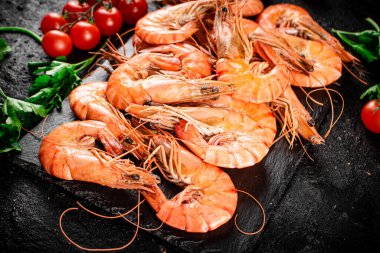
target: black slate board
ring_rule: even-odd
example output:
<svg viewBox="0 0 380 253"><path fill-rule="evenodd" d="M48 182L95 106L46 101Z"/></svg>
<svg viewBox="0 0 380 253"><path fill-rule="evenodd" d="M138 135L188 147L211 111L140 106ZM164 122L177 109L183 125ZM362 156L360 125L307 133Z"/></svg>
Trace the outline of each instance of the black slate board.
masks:
<svg viewBox="0 0 380 253"><path fill-rule="evenodd" d="M260 163L253 167L241 170L226 170L235 184L236 188L247 191L259 199L266 210L267 220L281 199L304 153L298 144L291 151L287 142L283 139L271 147L269 154ZM14 162L43 179L58 185L77 196L111 213L123 212L134 206L137 200L137 195L135 191L117 190L89 183L58 180L48 175L40 165L38 158L38 152L41 139L27 133L20 142L23 148L22 152ZM151 232L160 238L179 247L185 251L192 252L241 252L251 251L259 236L246 236L237 231L232 220L219 229L206 234L190 234L165 226L159 230ZM259 227L262 221L262 216L260 210L251 199L244 196L239 196L237 212L239 215L238 222L243 230L254 231ZM53 111L45 121L43 132L46 134L59 125L76 119L69 106L68 99L64 99L62 112ZM148 204L143 204L141 214L141 222L147 227L157 227L161 224ZM84 79L84 83L107 80L108 75L103 69L99 68L88 77ZM313 115L317 126L320 125L329 107L327 102L325 106L315 108ZM177 188L162 179L162 187L169 197L178 192ZM42 127L42 122L31 131L40 134ZM132 43L130 39L126 44L127 52L132 52Z"/></svg>

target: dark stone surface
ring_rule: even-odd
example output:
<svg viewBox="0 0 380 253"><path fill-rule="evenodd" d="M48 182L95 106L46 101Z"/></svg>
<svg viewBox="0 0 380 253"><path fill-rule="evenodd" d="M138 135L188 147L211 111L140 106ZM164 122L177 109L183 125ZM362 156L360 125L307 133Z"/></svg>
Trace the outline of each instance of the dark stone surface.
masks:
<svg viewBox="0 0 380 253"><path fill-rule="evenodd" d="M379 136L367 132L360 122L360 109L363 104L357 97L365 88L346 74L339 82L343 85L340 89L345 99L345 111L324 146L310 147L309 151L315 162L304 158L291 182L281 203L276 208L258 242L255 246L256 251L345 251L379 249L378 238L380 234L379 194L380 190L380 169ZM20 168L10 165L13 160L13 155L6 155L1 158L0 184L0 196L2 203L0 210L0 250L6 252L14 251L25 252L74 252L79 251L67 243L60 233L58 227L58 217L63 210L74 205L79 198L45 180L40 179ZM24 36L13 34L1 35L11 44L15 52L0 65L0 85L8 95L22 98L27 95L27 88L32 81L25 63L30 60L39 60L44 59L42 51L35 42ZM376 14L375 1L333 1L294 1L309 10L323 26L352 30L367 28L364 18L370 16L379 22ZM70 215L67 220L68 228L74 238L82 238L81 243L90 246L112 246L119 245L128 240L132 235L130 227L119 221L103 221L81 213L80 215ZM50 2L46 1L2 1L0 25L18 25L27 27L37 31L40 18L48 11L58 11L65 1ZM140 232L138 238L128 250L144 252L174 251L178 250L145 232ZM368 66L369 70L366 80L379 81L377 71L379 66ZM83 202L93 209L101 211L87 202ZM326 120L323 125L324 132L329 124Z"/></svg>

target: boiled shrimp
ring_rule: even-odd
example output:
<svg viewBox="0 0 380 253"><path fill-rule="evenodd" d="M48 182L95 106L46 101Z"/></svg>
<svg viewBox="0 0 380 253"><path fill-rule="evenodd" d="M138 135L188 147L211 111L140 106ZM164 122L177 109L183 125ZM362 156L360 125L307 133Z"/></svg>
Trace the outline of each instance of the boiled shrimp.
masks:
<svg viewBox="0 0 380 253"><path fill-rule="evenodd" d="M140 53L158 53L166 55L171 55L179 60L180 64L180 74L189 78L202 78L207 77L211 75L211 64L206 54L197 48L193 46L186 43L179 43L175 44L164 45L153 47L147 48L144 50L140 51Z"/></svg>
<svg viewBox="0 0 380 253"><path fill-rule="evenodd" d="M248 38L256 47L254 50L254 54L257 54L265 60L274 64L286 64L289 70L297 71L303 73L308 74L308 72L313 70L313 63L301 55L284 40L281 34L271 31L266 30L261 27L255 22L251 20L247 19L242 19L242 25L244 30L247 34ZM273 53L276 55L273 58Z"/></svg>
<svg viewBox="0 0 380 253"><path fill-rule="evenodd" d="M184 41L193 35L199 28L198 18L200 18L213 8L214 4L213 1L203 0L199 1L192 1L160 9L149 13L138 21L135 28L135 33L144 41L150 44L170 44Z"/></svg>
<svg viewBox="0 0 380 253"><path fill-rule="evenodd" d="M179 71L175 65L170 62L175 61L179 58L157 55L152 56L153 53L146 53L137 55L127 62L120 65L117 69L113 71L108 81L107 89L106 93L108 101L114 106L119 109L125 109L131 103L143 104L156 103L174 103L185 102L190 98L198 97L199 99L203 99L217 96L221 93L230 93L235 90L231 85L225 82L202 79L188 79L181 77L170 75L155 75L149 76L151 71L157 69L162 69L172 71ZM188 63L189 66L184 73L193 76L197 74L190 74L192 69L197 68L192 65L194 63Z"/></svg>
<svg viewBox="0 0 380 253"><path fill-rule="evenodd" d="M295 36L264 30L256 23L250 20L243 19L243 26L249 35L249 38L255 41L259 41L275 51L276 54L274 58L267 50L263 54L259 54L263 57L268 57L268 61L272 61L277 64L281 63L285 64L290 72L290 81L292 85L307 87L322 87L331 84L340 78L342 70L342 62L340 58L332 48L324 44L317 41L306 40Z"/></svg>
<svg viewBox="0 0 380 253"><path fill-rule="evenodd" d="M243 17L248 17L255 16L259 14L263 11L264 7L264 6L261 0L239 0L237 1L232 1L232 3L230 6L230 10L236 14L238 14L239 13L235 13L235 9L240 10Z"/></svg>
<svg viewBox="0 0 380 253"><path fill-rule="evenodd" d="M230 10L234 12L236 8L242 12L242 16L245 17L249 17L254 16L259 14L263 11L264 7L264 6L261 0L230 0ZM162 2L165 4L174 5L186 2L188 2L191 0L163 0Z"/></svg>
<svg viewBox="0 0 380 253"><path fill-rule="evenodd" d="M284 90L289 84L289 79L286 66L282 64L274 64L270 62L262 61L254 61L250 63L253 52L252 46L242 26L240 19L230 13L225 3L216 9L215 26L217 44L217 50L218 60L216 64L216 72L219 80L231 83L237 86L237 91L233 94L234 98L238 98L247 102L260 103L273 101L282 94Z"/></svg>
<svg viewBox="0 0 380 253"><path fill-rule="evenodd" d="M282 37L297 53L312 63L312 68L308 71L301 72L296 70L292 71L290 81L292 85L313 88L323 87L332 83L339 79L342 73L342 61L341 59L332 48L323 43L316 41L307 40L291 35L284 34Z"/></svg>
<svg viewBox="0 0 380 253"><path fill-rule="evenodd" d="M83 84L74 89L70 94L69 98L70 104L72 110L80 120L97 120L106 123L107 127L122 145L124 150L129 151L137 158L140 159L147 156L147 151L143 142L144 138L140 133L133 128L129 121L125 118L123 114L111 105L106 99L106 92L107 82L92 82L94 83Z"/></svg>
<svg viewBox="0 0 380 253"><path fill-rule="evenodd" d="M144 106L132 105L127 108L127 112L140 119L151 123L162 129L175 130L176 134L189 149L206 162L217 166L229 168L242 168L254 165L263 159L269 150L269 148L273 141L276 133L276 124L274 115L266 105L249 103L237 100L227 96L222 96L218 100L202 101L199 105L210 105L208 106L186 107L154 106Z"/></svg>
<svg viewBox="0 0 380 253"><path fill-rule="evenodd" d="M39 152L39 158L42 166L50 175L67 180L74 180L90 182L114 188L125 189L137 189L149 191L151 186L158 183L157 178L147 171L134 165L131 161L113 158L109 153L118 154L123 150L119 142L110 132L107 128L105 123L89 120L87 121L77 121L66 123L57 127L44 138L41 144ZM100 140L104 146L108 153L95 148L95 140Z"/></svg>
<svg viewBox="0 0 380 253"><path fill-rule="evenodd" d="M278 4L267 7L259 16L257 21L263 28L277 30L284 33L301 37L307 39L321 42L328 46L332 47L344 62L358 62L359 60L351 54L347 52L338 40L331 35L316 22L313 19L309 13L304 9L298 6L291 4Z"/></svg>
<svg viewBox="0 0 380 253"><path fill-rule="evenodd" d="M184 189L171 199L167 199L163 192L158 186L154 186L148 191L143 191L142 194L155 211L158 218L166 224L172 227L194 233L205 233L216 229L230 220L235 212L237 205L237 191L232 181L226 172L215 166L206 163L183 147L176 142L174 138L159 135L152 138L152 145L157 151L157 165L163 170L175 177L180 177Z"/></svg>

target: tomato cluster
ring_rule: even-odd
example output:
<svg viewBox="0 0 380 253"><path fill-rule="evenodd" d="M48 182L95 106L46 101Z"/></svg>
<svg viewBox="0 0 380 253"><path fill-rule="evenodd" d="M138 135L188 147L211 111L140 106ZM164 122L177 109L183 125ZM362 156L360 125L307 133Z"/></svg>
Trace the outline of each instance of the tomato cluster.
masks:
<svg viewBox="0 0 380 253"><path fill-rule="evenodd" d="M64 6L61 14L52 12L45 15L41 21L41 30L44 34L42 41L42 46L45 52L50 56L54 58L61 56L66 56L71 53L73 46L81 50L90 50L97 46L102 36L111 36L119 32L124 22L130 25L135 25L137 21L147 13L148 7L145 0L88 0L84 1L70 0Z"/></svg>

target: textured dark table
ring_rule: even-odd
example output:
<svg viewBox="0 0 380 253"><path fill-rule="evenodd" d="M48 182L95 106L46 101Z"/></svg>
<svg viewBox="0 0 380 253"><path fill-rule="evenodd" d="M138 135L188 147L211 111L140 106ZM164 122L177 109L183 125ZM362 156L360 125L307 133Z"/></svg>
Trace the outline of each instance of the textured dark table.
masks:
<svg viewBox="0 0 380 253"><path fill-rule="evenodd" d="M304 158L288 187L283 199L271 217L255 248L258 252L295 251L368 251L375 248L380 249L378 239L380 235L380 136L372 134L365 130L360 120L360 109L363 104L358 98L365 88L346 74L340 81L342 85L340 90L345 99L345 109L342 117L323 146L310 147L309 151L314 161ZM58 228L58 217L63 210L74 205L77 198L58 187L42 180L12 165L13 154L1 156L0 185L0 252L78 252L62 236ZM375 1L364 0L346 1L342 0L328 1L309 0L311 1L284 1L294 2L308 9L319 22L326 27L350 30L358 30L368 27L364 20L368 15L380 23ZM26 62L46 59L40 47L28 37L16 34L0 34L4 38L10 43L14 51L0 66L0 86L8 95L19 98L26 98L27 89L32 81L31 76L26 67ZM131 229L122 221L104 221L85 215L68 219L73 237L83 238L82 243L91 246L110 246L120 245L131 237ZM16 1L1 0L0 26L16 25L26 27L38 32L39 21L46 12L60 10L65 1L20 0ZM174 252L179 251L145 232L140 232L137 239L128 250L134 252ZM367 81L380 82L379 71L380 65L368 65ZM322 132L326 130L328 122L323 123ZM355 84L349 86L345 85L345 80ZM266 5L278 1L263 1Z"/></svg>

